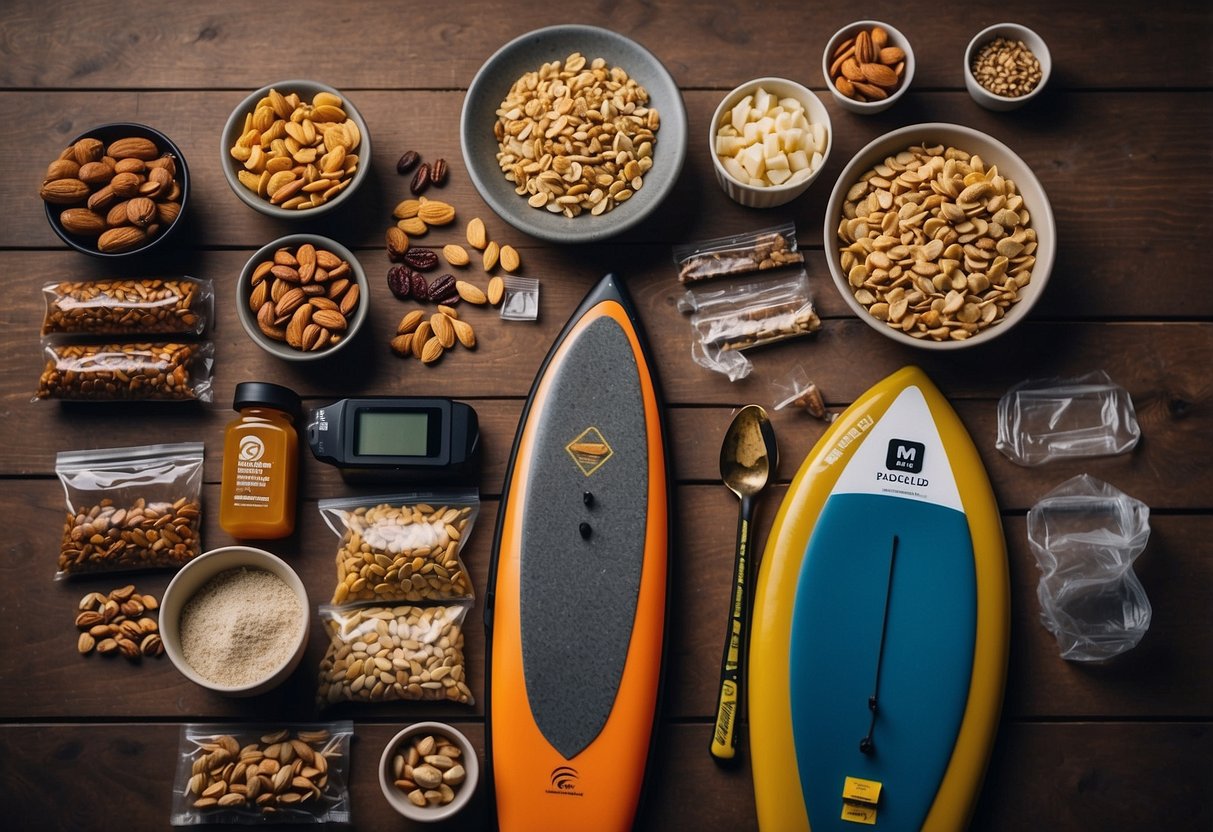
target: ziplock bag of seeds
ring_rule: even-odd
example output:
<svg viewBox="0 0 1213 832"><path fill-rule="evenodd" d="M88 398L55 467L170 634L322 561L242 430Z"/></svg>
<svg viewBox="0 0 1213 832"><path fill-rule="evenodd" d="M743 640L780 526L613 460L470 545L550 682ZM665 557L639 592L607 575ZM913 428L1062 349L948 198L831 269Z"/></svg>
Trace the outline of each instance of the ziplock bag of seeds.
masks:
<svg viewBox="0 0 1213 832"><path fill-rule="evenodd" d="M46 362L34 400L49 399L100 401L212 401L211 369L213 358L213 343L158 342L154 343L68 344L48 344L44 347Z"/></svg>
<svg viewBox="0 0 1213 832"><path fill-rule="evenodd" d="M1040 465L1054 460L1114 455L1131 451L1140 439L1140 430L1131 398L1124 388L1114 383L1105 371L1098 371L1073 379L1028 380L1014 386L999 400L996 448L1014 462L1024 466Z"/></svg>
<svg viewBox="0 0 1213 832"><path fill-rule="evenodd" d="M295 824L348 823L351 817L349 787L349 747L354 725L349 720L323 723L289 724L187 724L182 727L173 793L171 824L177 826L212 824Z"/></svg>
<svg viewBox="0 0 1213 832"><path fill-rule="evenodd" d="M458 490L323 500L318 505L326 524L341 538L336 557L337 581L332 601L336 604L365 601L381 602L470 600L475 596L472 582L460 555L477 518L480 503L477 489Z"/></svg>
<svg viewBox="0 0 1213 832"><path fill-rule="evenodd" d="M791 222L760 230L710 239L677 246L673 250L673 259L678 268L679 283L691 283L719 276L744 274L803 262L803 254L798 251L795 227Z"/></svg>
<svg viewBox="0 0 1213 832"><path fill-rule="evenodd" d="M330 639L320 666L317 705L322 708L344 701L370 703L407 700L435 701L470 705L474 703L466 673L463 626L470 603L455 603L442 606L399 606L351 605L341 607L321 606L320 616Z"/></svg>
<svg viewBox="0 0 1213 832"><path fill-rule="evenodd" d="M55 469L65 491L67 514L61 542L56 580L82 573L106 572L159 567L179 567L200 553L201 504L200 499L204 445L199 442L59 452Z"/></svg>
<svg viewBox="0 0 1213 832"><path fill-rule="evenodd" d="M177 278L116 279L54 282L43 285L46 307L41 335L64 334L89 335L132 335L165 334L198 335L205 330L213 305L212 281L185 277Z"/></svg>

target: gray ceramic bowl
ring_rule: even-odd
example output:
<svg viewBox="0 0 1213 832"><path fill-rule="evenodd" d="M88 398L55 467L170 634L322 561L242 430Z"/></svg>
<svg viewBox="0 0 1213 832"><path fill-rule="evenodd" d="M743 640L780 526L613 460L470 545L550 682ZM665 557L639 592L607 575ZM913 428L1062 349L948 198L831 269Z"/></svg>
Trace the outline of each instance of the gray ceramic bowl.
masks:
<svg viewBox="0 0 1213 832"><path fill-rule="evenodd" d="M530 32L507 43L487 60L470 84L462 109L460 131L463 155L469 173L482 198L510 225L532 236L554 243L584 243L604 240L633 227L652 214L674 186L685 160L687 137L687 120L682 96L672 76L654 55L631 39L604 29L581 25L558 25ZM538 70L543 63L563 59L578 51L590 61L601 56L609 66L622 68L649 92L651 106L660 113L660 127L656 134L652 169L644 176L643 186L634 196L600 216L586 214L571 218L529 205L526 198L515 193L514 185L505 179L497 161L498 143L493 133L497 110L516 80L526 73Z"/></svg>
<svg viewBox="0 0 1213 832"><path fill-rule="evenodd" d="M304 220L323 215L350 201L353 194L367 178L371 165L371 138L366 123L353 103L337 89L318 82L300 79L290 79L267 85L251 93L238 104L229 116L222 132L219 149L221 168L231 189L240 200L258 212L281 219ZM362 137L356 152L359 160L350 185L322 205L304 210L282 208L259 196L239 181L238 174L243 164L231 155L231 149L243 133L246 115L252 113L257 103L269 93L272 88L285 95L294 92L306 101L311 101L317 92L328 92L341 98L347 115L357 127Z"/></svg>
<svg viewBox="0 0 1213 832"><path fill-rule="evenodd" d="M396 734L384 748L379 765L379 779L383 795L392 808L407 819L418 822L437 822L447 820L462 810L473 797L477 788L479 776L479 760L475 748L463 733L449 725L437 722L420 722L412 725ZM462 752L460 762L465 768L465 779L458 787L453 801L445 806L416 806L407 799L406 793L395 785L391 771L393 758L398 748L406 751L414 737L431 734L445 737Z"/></svg>
<svg viewBox="0 0 1213 832"><path fill-rule="evenodd" d="M159 612L161 635L165 651L173 665L187 678L201 686L227 696L246 697L266 692L286 680L299 664L307 644L310 621L310 606L304 585L296 573L285 561L266 551L247 546L237 545L209 551L191 560L176 574L164 593ZM242 568L264 570L277 576L290 588L299 602L300 616L298 635L294 641L291 654L261 679L239 686L225 686L201 675L186 661L181 645L180 621L183 608L203 585L222 572Z"/></svg>
<svg viewBox="0 0 1213 832"><path fill-rule="evenodd" d="M289 235L270 242L257 251L247 262L239 276L236 295L237 315L248 336L266 352L288 361L305 362L329 357L354 339L367 317L370 293L368 281L364 270L351 251L336 241L319 235L302 233ZM268 337L259 328L255 313L250 309L251 277L258 264L265 260L270 260L278 249L285 247L294 249L308 242L316 247L329 250L349 262L353 273L352 278L359 287L360 299L352 317L348 319L348 327L343 338L336 344L323 349L305 352Z"/></svg>
<svg viewBox="0 0 1213 832"><path fill-rule="evenodd" d="M923 123L897 129L874 140L858 152L844 168L835 185L826 208L823 232L829 271L840 294L859 319L886 337L907 345L930 350L957 350L979 345L1005 334L1026 317L1042 295L1051 273L1057 245L1055 222L1048 197L1030 167L1006 145L988 135L967 127L944 123ZM1022 196L1037 237L1036 261L1032 269L1030 282L1018 291L1020 300L1007 310L1003 319L967 339L938 341L916 338L877 319L857 300L840 265L837 246L839 225L843 217L843 206L848 190L865 172L907 148L923 143L955 147L980 156L988 168L996 165L1000 174L1012 180Z"/></svg>

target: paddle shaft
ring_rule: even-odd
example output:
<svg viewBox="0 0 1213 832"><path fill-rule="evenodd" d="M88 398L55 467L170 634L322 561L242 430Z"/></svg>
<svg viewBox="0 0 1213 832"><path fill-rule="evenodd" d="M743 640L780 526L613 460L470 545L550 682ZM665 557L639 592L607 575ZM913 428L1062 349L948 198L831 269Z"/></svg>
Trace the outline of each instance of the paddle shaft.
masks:
<svg viewBox="0 0 1213 832"><path fill-rule="evenodd" d="M717 715L710 746L710 754L719 761L733 761L736 756L738 715L742 702L742 685L746 644L750 615L751 598L748 583L749 560L753 517L755 501L751 495L741 497L734 570L734 583L729 621L721 665L718 700L716 710Z"/></svg>

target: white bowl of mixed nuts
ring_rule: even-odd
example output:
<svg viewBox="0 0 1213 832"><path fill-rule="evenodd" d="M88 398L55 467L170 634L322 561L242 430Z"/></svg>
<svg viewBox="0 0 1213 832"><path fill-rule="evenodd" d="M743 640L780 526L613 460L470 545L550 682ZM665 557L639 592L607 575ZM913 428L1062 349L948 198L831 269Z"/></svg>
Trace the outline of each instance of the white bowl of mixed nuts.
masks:
<svg viewBox="0 0 1213 832"><path fill-rule="evenodd" d="M220 148L221 167L231 189L240 200L258 212L281 219L309 219L326 213L346 202L366 178L370 168L371 142L367 124L352 103L337 89L315 81L295 79L268 84L245 97L230 114L222 132Z"/></svg>
<svg viewBox="0 0 1213 832"><path fill-rule="evenodd" d="M969 43L965 51L963 69L966 88L976 103L990 110L1005 111L1020 107L1041 93L1046 85L1051 72L1051 56L1046 43L1036 32L1022 25L1011 23L1001 23L983 29Z"/></svg>
<svg viewBox="0 0 1213 832"><path fill-rule="evenodd" d="M461 113L460 136L465 163L475 187L494 211L518 230L554 243L585 243L605 240L637 225L656 210L675 185L686 155L686 112L677 83L659 60L640 44L609 30L583 25L559 25L527 33L505 44L485 62L470 84Z"/></svg>
<svg viewBox="0 0 1213 832"><path fill-rule="evenodd" d="M1048 197L1030 167L1006 145L979 131L953 124L925 123L904 127L881 136L859 151L841 172L827 205L823 231L829 269L841 296L861 320L889 339L924 349L951 350L982 344L1007 332L1026 316L1041 297L1056 255L1056 229Z"/></svg>
<svg viewBox="0 0 1213 832"><path fill-rule="evenodd" d="M351 342L366 320L369 302L369 284L363 268L350 250L336 241L319 235L302 233L285 236L263 246L247 262L238 279L236 297L237 312L240 322L251 339L267 352L288 361L311 361L327 357Z"/></svg>

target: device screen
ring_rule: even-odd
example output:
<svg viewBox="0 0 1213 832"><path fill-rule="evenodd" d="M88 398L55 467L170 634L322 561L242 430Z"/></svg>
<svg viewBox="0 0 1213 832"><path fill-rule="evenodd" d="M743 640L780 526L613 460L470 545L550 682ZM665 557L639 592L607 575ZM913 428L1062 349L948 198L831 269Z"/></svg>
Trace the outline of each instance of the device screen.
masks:
<svg viewBox="0 0 1213 832"><path fill-rule="evenodd" d="M430 413L423 411L358 410L355 435L356 454L362 456L410 456L423 457L427 455L428 446Z"/></svg>

